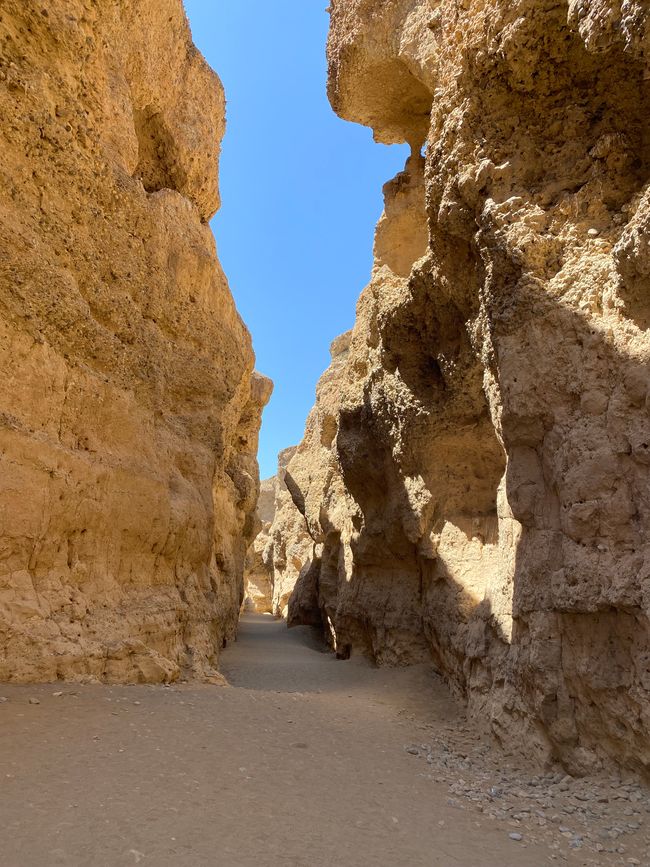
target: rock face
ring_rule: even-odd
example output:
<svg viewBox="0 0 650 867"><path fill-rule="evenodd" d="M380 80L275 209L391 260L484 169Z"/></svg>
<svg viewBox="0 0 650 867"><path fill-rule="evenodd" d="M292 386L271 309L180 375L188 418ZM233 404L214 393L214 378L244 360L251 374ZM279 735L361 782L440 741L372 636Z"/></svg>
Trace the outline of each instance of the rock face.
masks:
<svg viewBox="0 0 650 867"><path fill-rule="evenodd" d="M304 438L287 470L287 483L316 543L288 607L297 620L321 618L340 656L358 649L382 663L407 663L431 658L469 707L503 742L581 773L611 759L644 770L650 762L649 640L650 572L650 189L648 25L647 4L537 0L333 0L328 54L330 99L341 117L372 126L379 142L410 142L414 150L404 172L385 187L385 211L377 230L373 278L359 300L355 329L321 383Z"/></svg>
<svg viewBox="0 0 650 867"><path fill-rule="evenodd" d="M221 644L234 634L242 595L244 555L253 532L258 487L256 453L261 410L270 393L270 382L254 374L251 341L233 303L207 222L219 207L217 163L225 121L222 86L192 43L181 0L121 0L97 4L88 0L4 0L0 12L0 475L0 679L21 681L90 677L113 681L161 681L186 673L211 674Z"/></svg>
<svg viewBox="0 0 650 867"><path fill-rule="evenodd" d="M261 613L271 613L273 609L273 575L272 564L267 564L265 558L269 542L269 531L275 514L276 476L261 481L256 513L255 538L248 551L245 566L245 593L244 604L246 609Z"/></svg>
<svg viewBox="0 0 650 867"><path fill-rule="evenodd" d="M286 483L286 468L296 451L295 446L284 450L278 455L278 472L275 476L262 482L257 514L261 526L248 555L246 573L247 597L250 607L259 612L270 612L279 617L288 618L288 602L304 566L310 562L314 542L307 531L304 517L295 506Z"/></svg>
<svg viewBox="0 0 650 867"><path fill-rule="evenodd" d="M297 449L294 447L281 451L278 457L278 470L276 486L275 514L273 524L269 530L270 544L266 555L267 561L272 568L273 580L273 613L277 616L288 618L288 602L303 568L311 556L313 545L313 541L307 530L304 516L295 508L289 486L290 481L287 477L287 468Z"/></svg>

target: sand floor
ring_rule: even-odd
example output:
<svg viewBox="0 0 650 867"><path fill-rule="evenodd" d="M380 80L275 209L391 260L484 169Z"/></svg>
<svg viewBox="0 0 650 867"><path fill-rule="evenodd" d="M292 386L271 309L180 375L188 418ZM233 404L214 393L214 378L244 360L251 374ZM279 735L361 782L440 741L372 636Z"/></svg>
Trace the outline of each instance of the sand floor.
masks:
<svg viewBox="0 0 650 867"><path fill-rule="evenodd" d="M401 671L376 670L362 660L338 661L320 647L309 628L291 629L267 616L248 615L243 621L238 642L223 653L221 667L231 686L195 685L112 687L89 685L0 686L0 791L0 866L5 867L116 867L138 864L148 867L390 867L449 865L480 867L544 865L549 863L594 864L578 852L554 853L543 843L510 840L511 826L453 804L447 785L432 781L426 763L407 751L408 745L430 739L431 730L450 731L462 726L462 716L445 689L425 666Z"/></svg>

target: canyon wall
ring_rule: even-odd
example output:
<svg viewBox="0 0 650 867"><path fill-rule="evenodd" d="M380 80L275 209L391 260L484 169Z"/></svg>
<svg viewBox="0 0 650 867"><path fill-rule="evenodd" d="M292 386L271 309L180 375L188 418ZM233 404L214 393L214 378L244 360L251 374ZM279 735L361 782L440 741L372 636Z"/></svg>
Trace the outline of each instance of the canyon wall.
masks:
<svg viewBox="0 0 650 867"><path fill-rule="evenodd" d="M286 469L296 450L294 446L281 451L278 457L278 470L276 476L263 481L257 512L259 522L257 535L249 551L246 567L246 591L250 607L259 612L269 612L278 617L288 618L288 602L303 568L311 557L313 542L307 530L304 517L296 508L286 484Z"/></svg>
<svg viewBox="0 0 650 867"><path fill-rule="evenodd" d="M254 540L247 553L245 565L245 592L244 605L246 610L258 613L272 613L273 581L273 569L268 557L269 543L269 532L275 516L275 504L277 480L275 476L261 481L256 513Z"/></svg>
<svg viewBox="0 0 650 867"><path fill-rule="evenodd" d="M432 659L474 717L511 748L519 748L540 762L559 759L576 774L613 760L643 771L650 761L650 390L650 167L648 9L641 2L530 0L333 0L328 51L330 100L342 118L371 126L379 143L409 142L413 151L404 171L385 187L385 212L377 228L373 277L359 299L355 328L322 381L302 441L285 474L296 509L305 517L314 548L289 601L289 621L322 622L339 656L361 651L380 663L409 663Z"/></svg>
<svg viewBox="0 0 650 867"><path fill-rule="evenodd" d="M20 681L91 678L109 681L164 681L186 674L211 677L220 646L234 635L243 593L244 556L253 533L258 484L256 453L261 411L270 394L270 382L254 373L250 337L238 314L219 263L208 221L219 207L218 160L226 106L220 82L193 45L181 0L3 0L0 9L0 528L0 679Z"/></svg>

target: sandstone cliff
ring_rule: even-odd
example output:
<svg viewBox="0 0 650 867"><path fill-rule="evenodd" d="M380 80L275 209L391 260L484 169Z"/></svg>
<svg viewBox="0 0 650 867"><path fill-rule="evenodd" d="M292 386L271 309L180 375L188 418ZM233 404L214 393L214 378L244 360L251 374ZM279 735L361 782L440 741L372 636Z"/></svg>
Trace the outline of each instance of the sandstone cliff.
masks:
<svg viewBox="0 0 650 867"><path fill-rule="evenodd" d="M431 658L479 721L486 722L501 740L545 760L558 757L576 774L611 759L646 770L650 761L649 641L650 569L650 276L649 27L646 4L541 0L332 0L329 48L330 98L340 116L373 127L378 142L410 142L414 152L403 173L385 187L386 208L377 230L373 278L361 296L349 347L326 374L302 442L287 471L287 482L316 546L288 606L298 620L320 618L340 656L359 650L380 662L405 663Z"/></svg>
<svg viewBox="0 0 650 867"><path fill-rule="evenodd" d="M256 453L261 410L270 393L270 382L254 374L250 337L235 309L207 222L219 206L217 167L225 107L221 85L192 43L181 0L121 0L98 3L87 0L4 0L0 8L0 513L0 679L21 680L92 677L112 681L168 680L183 673L211 674L221 644L234 634L242 595L244 555L253 532L258 487Z"/></svg>
<svg viewBox="0 0 650 867"><path fill-rule="evenodd" d="M287 468L297 449L293 447L280 452L278 459L278 469L276 486L275 514L273 523L269 531L269 545L266 552L267 563L272 568L273 598L273 613L277 616L288 618L288 602L303 568L311 555L313 542L308 532L304 517L296 508L293 502L287 475Z"/></svg>
<svg viewBox="0 0 650 867"><path fill-rule="evenodd" d="M267 554L269 543L269 531L275 515L276 484L277 480L274 476L261 481L256 511L255 532L254 540L247 553L245 565L245 589L244 604L246 609L260 613L271 613L273 609L273 574L272 563L267 562Z"/></svg>
<svg viewBox="0 0 650 867"><path fill-rule="evenodd" d="M257 611L272 612L276 617L288 618L288 602L304 566L310 562L313 545L313 541L307 530L304 516L296 509L286 482L286 468L297 449L292 447L283 450L278 456L278 470L276 476L263 481L257 511L260 524L258 533L249 551L246 572L247 596L252 607Z"/></svg>

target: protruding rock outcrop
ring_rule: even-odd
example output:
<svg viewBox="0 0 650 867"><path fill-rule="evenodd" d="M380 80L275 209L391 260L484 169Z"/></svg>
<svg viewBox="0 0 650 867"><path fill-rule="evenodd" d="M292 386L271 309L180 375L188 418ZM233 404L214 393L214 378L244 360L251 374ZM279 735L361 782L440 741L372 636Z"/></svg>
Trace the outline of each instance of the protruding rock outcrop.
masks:
<svg viewBox="0 0 650 867"><path fill-rule="evenodd" d="M361 296L349 346L325 375L302 442L287 469L288 486L315 542L314 556L288 605L298 619L320 617L340 655L360 650L381 662L408 662L431 658L476 718L489 724L498 738L544 760L557 757L576 773L611 759L645 770L650 762L650 698L648 596L650 553L650 252L650 193L648 22L645 4L531 2L333 0L329 48L330 98L342 117L373 126L378 141L410 141L414 152L403 173L386 186L386 211L378 227L373 278Z"/></svg>
<svg viewBox="0 0 650 867"><path fill-rule="evenodd" d="M270 393L270 382L254 374L251 344L220 267L208 221L219 205L217 163L225 121L222 86L192 43L181 0L148 0L90 3L79 0L4 0L0 13L0 559L0 679L41 680L92 677L110 681L167 680L185 672L209 676L223 642L234 635L243 591L243 560L254 529L253 516L258 490L256 451L261 410Z"/></svg>

